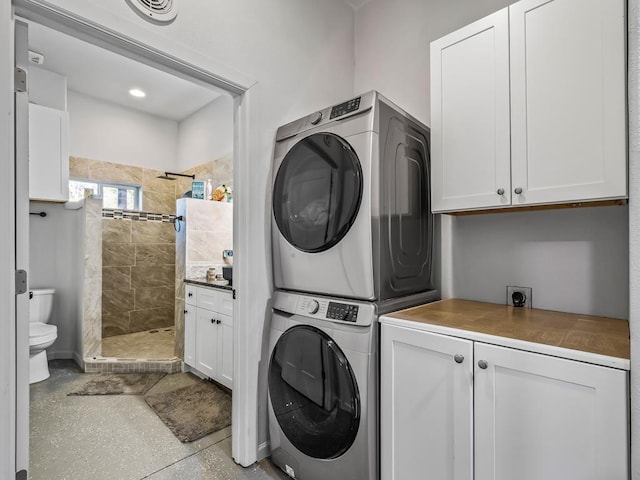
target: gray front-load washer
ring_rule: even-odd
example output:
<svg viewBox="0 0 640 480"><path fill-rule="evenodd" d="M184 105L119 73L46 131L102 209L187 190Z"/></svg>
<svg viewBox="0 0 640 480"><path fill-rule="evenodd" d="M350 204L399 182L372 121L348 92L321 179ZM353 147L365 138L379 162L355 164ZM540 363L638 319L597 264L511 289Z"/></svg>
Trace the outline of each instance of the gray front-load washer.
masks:
<svg viewBox="0 0 640 480"><path fill-rule="evenodd" d="M378 93L373 91L312 114L283 126L277 130L273 162L272 237L274 282L276 288L373 301L383 301L433 289L432 276L433 217L430 210L429 177L429 129Z"/></svg>

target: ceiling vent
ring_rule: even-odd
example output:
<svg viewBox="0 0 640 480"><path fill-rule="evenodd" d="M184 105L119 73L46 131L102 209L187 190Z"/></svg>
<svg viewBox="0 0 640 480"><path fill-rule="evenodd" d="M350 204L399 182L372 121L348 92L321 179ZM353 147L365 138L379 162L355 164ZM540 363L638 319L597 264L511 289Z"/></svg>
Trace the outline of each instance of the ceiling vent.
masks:
<svg viewBox="0 0 640 480"><path fill-rule="evenodd" d="M129 5L139 14L143 17L154 22L163 24L172 22L176 18L178 11L175 0L126 0Z"/></svg>

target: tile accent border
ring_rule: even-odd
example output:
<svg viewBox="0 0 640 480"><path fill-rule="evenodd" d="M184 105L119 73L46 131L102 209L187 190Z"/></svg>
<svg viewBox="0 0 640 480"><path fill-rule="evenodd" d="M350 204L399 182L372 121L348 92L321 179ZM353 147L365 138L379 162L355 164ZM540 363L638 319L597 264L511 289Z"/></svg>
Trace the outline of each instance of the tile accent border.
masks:
<svg viewBox="0 0 640 480"><path fill-rule="evenodd" d="M121 359L110 357L104 357L98 356L84 359L84 373L146 373L159 372L171 374L182 372L182 360L176 357L166 360L125 359Z"/></svg>
<svg viewBox="0 0 640 480"><path fill-rule="evenodd" d="M103 208L102 211L102 217L104 218L125 219L139 221L148 221L168 223L176 223L176 215L170 214L163 214L130 210L109 209Z"/></svg>

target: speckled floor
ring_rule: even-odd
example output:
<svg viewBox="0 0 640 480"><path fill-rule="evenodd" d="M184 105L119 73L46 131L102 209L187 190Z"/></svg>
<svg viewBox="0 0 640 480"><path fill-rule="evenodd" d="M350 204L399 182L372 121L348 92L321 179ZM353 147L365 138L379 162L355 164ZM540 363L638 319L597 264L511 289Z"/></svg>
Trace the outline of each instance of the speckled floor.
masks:
<svg viewBox="0 0 640 480"><path fill-rule="evenodd" d="M106 337L102 339L102 356L107 357L139 359L156 360L165 360L174 358L174 327L163 328L129 334Z"/></svg>
<svg viewBox="0 0 640 480"><path fill-rule="evenodd" d="M248 468L239 467L231 458L231 426L191 443L182 444L146 404L141 396L126 395L118 396L66 396L70 391L86 381L86 375L71 361L58 360L50 363L51 378L31 386L30 420L31 424L29 476L31 480L164 480L180 479L197 480L266 480L270 479L283 480L289 478L268 461L263 461ZM166 376L148 392L155 393L176 389L195 381L193 375L180 373Z"/></svg>

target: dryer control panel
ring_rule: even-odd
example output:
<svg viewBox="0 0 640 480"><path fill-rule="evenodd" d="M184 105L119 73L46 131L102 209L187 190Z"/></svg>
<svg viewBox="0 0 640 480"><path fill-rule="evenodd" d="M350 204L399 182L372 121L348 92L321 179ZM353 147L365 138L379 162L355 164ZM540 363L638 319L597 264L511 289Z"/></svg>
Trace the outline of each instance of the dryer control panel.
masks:
<svg viewBox="0 0 640 480"><path fill-rule="evenodd" d="M334 319L346 321L351 322L356 322L358 313L358 305L340 303L334 302L329 302L326 315L326 318L330 319Z"/></svg>

